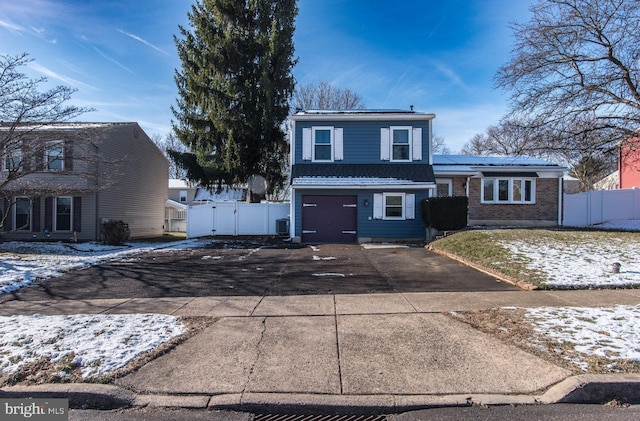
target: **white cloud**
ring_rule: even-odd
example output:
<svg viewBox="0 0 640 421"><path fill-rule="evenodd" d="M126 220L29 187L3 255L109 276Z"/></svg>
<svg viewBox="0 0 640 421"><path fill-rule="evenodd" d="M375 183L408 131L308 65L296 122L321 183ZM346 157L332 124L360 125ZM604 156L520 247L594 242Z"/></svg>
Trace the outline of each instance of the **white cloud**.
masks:
<svg viewBox="0 0 640 421"><path fill-rule="evenodd" d="M124 35L129 37L142 43L152 48L153 49L166 55L170 55L169 53L162 49L156 46L142 38L136 35L127 32L120 29L117 29L117 31Z"/></svg>
<svg viewBox="0 0 640 421"><path fill-rule="evenodd" d="M25 31L25 28L17 24L16 24L2 20L0 20L0 27L4 28L8 30L21 32Z"/></svg>
<svg viewBox="0 0 640 421"><path fill-rule="evenodd" d="M57 73L52 70L45 67L35 62L31 62L27 65L35 71L42 74L47 77L49 77L60 81L68 85L79 88L81 87L87 89L96 90L96 88L92 86L74 79Z"/></svg>

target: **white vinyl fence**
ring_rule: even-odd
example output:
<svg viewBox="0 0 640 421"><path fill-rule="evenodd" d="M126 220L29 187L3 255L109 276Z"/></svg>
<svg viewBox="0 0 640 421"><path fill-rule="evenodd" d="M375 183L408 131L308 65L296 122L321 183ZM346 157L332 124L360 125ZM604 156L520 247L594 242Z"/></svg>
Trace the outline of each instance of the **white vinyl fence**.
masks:
<svg viewBox="0 0 640 421"><path fill-rule="evenodd" d="M277 235L276 221L280 219L288 219L290 207L289 203L255 203L233 202L214 202L208 204L189 206L187 213L187 238L193 238L205 236L226 235L232 236L245 235Z"/></svg>
<svg viewBox="0 0 640 421"><path fill-rule="evenodd" d="M640 219L640 189L623 189L621 190L600 190L568 195L564 195L563 225L577 227L588 226L614 220L636 220Z"/></svg>

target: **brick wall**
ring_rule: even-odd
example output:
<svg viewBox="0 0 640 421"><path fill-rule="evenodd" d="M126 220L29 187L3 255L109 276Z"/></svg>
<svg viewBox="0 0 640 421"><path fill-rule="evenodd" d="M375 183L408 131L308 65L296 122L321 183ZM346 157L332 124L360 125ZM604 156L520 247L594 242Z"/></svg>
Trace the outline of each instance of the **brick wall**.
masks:
<svg viewBox="0 0 640 421"><path fill-rule="evenodd" d="M519 224L530 220L530 225L543 225L557 224L558 216L558 179L554 178L547 179L541 178L536 179L536 187L535 204L481 204L481 178L471 178L469 189L469 217L470 223L479 224L483 221L486 221L492 225L499 221L507 222L512 221ZM454 178L454 194L456 194L456 184L460 184Z"/></svg>

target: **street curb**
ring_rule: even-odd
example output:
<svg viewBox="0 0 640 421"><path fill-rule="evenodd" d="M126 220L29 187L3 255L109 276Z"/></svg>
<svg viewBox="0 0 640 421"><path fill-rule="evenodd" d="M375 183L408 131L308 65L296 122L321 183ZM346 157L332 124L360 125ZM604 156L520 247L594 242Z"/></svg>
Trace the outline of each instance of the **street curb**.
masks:
<svg viewBox="0 0 640 421"><path fill-rule="evenodd" d="M601 404L616 399L622 402L635 404L640 403L640 374L584 374L570 377L550 388L542 395L538 398L541 403L572 403Z"/></svg>
<svg viewBox="0 0 640 421"><path fill-rule="evenodd" d="M531 291L541 289L536 285L534 285L523 280L506 275L500 272L477 263L453 253L438 249L429 244L424 247L429 251L451 259L484 273L494 277L502 281L513 285L525 290Z"/></svg>
<svg viewBox="0 0 640 421"><path fill-rule="evenodd" d="M336 395L293 393L235 393L211 395L205 394L160 395L148 394L138 394L118 386L86 383L52 384L29 386L14 386L0 389L0 398L69 398L69 408L94 409L112 409L128 407L144 407L231 410L245 412L287 412L304 414L333 413L365 415L369 414L396 413L429 408L480 405L523 405L565 403L582 404L602 404L616 399L623 403L640 404L640 374L586 374L570 377L553 386L541 395L467 394L437 395L397 395L391 394L369 395Z"/></svg>
<svg viewBox="0 0 640 421"><path fill-rule="evenodd" d="M70 383L66 384L46 384L30 386L13 386L0 389L0 398L23 398L27 397L40 398L69 398L69 408L113 409L130 406L135 397L135 393L116 386L105 384L77 383Z"/></svg>

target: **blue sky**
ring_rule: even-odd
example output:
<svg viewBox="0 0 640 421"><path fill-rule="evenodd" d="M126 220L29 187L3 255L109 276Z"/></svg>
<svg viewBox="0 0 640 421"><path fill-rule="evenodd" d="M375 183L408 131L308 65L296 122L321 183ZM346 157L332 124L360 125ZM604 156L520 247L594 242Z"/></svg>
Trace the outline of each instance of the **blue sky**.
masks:
<svg viewBox="0 0 640 421"><path fill-rule="evenodd" d="M412 104L417 111L435 113L434 133L443 137L450 148L455 152L475 134L496 123L506 110L507 96L493 88L493 78L497 69L508 60L513 41L509 23L527 21L532 0L300 0L294 40L298 63L293 73L300 85L325 80L340 87L348 87L361 95L368 108L383 109L407 109ZM97 109L80 117L81 121L138 121L149 135L169 133L172 116L169 107L175 103L174 69L180 66L173 39L179 25L188 25L187 14L192 4L192 0L21 0L15 1L5 0L0 8L0 54L16 54L27 52L34 61L26 70L30 77L46 76L51 84L63 84L78 89L71 102Z"/></svg>

